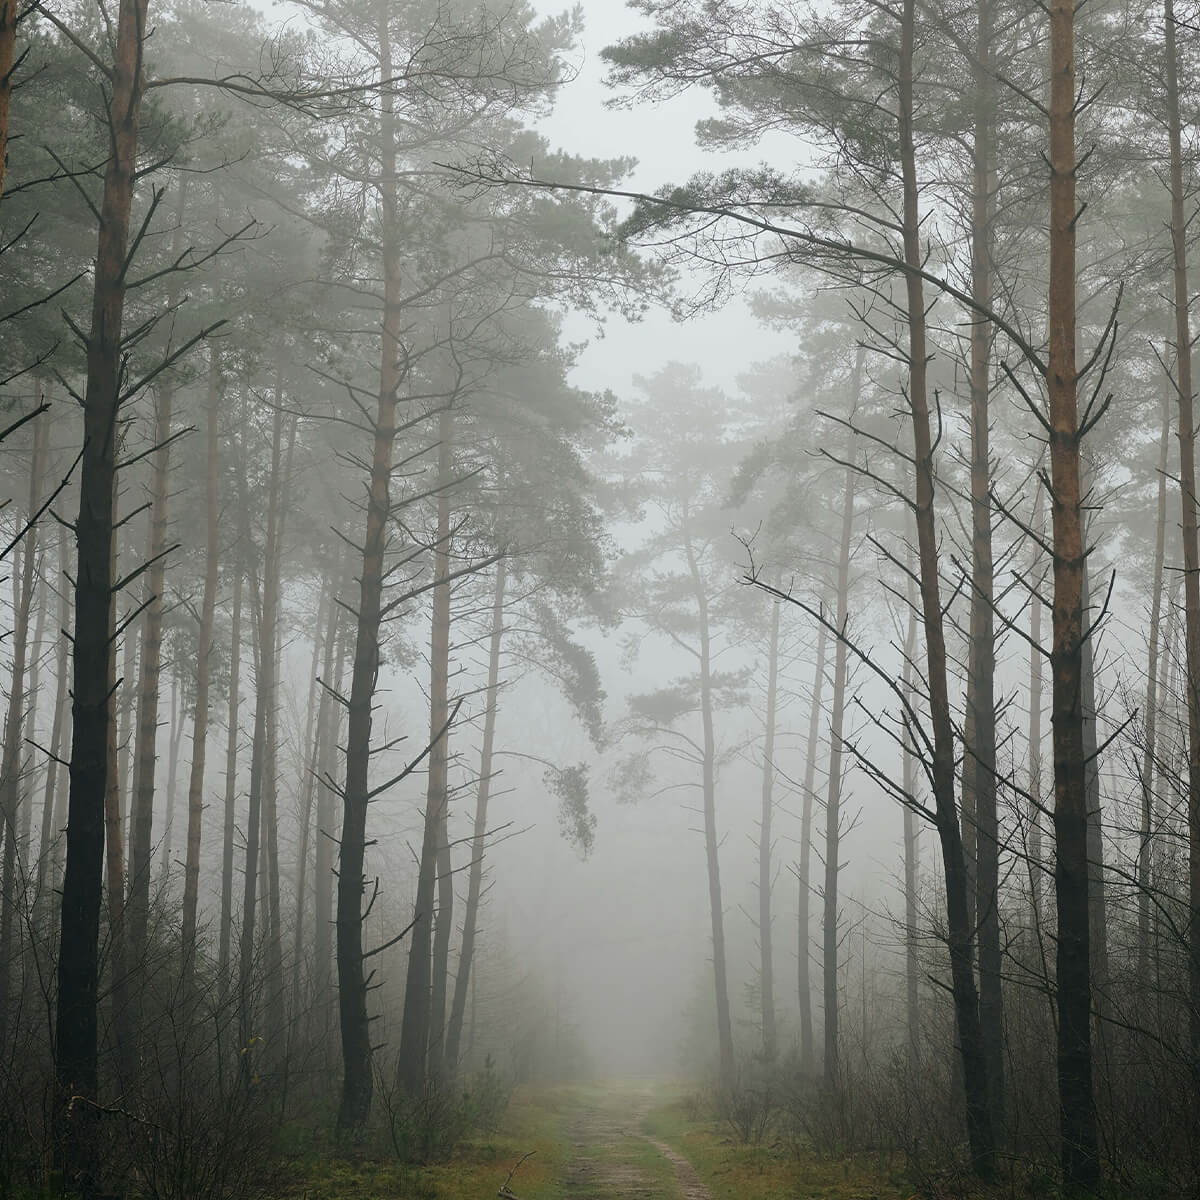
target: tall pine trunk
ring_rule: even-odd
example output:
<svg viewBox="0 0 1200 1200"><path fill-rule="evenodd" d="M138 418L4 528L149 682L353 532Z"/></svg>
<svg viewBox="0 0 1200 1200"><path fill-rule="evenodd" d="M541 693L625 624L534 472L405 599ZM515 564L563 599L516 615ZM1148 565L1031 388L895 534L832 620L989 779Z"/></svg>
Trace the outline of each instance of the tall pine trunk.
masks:
<svg viewBox="0 0 1200 1200"><path fill-rule="evenodd" d="M906 1019L908 1062L911 1070L918 1067L920 1059L920 1024L919 991L921 970L918 952L918 927L919 834L916 813L908 805L903 809L903 844L904 858ZM914 678L917 637L917 608L914 596L910 601L909 617L904 645L904 661L902 671L902 688L908 703L913 705L915 698ZM907 796L916 797L917 760L911 732L906 729L903 750L903 786Z"/></svg>

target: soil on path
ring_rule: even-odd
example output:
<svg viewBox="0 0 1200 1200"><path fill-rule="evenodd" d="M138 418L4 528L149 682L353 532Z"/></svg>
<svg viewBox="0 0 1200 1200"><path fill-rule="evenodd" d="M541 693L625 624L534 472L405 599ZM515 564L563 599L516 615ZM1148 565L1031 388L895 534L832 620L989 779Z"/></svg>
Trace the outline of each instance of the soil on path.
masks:
<svg viewBox="0 0 1200 1200"><path fill-rule="evenodd" d="M647 1136L641 1127L655 1096L650 1090L584 1099L569 1121L568 1128L572 1156L566 1172L564 1193L568 1200L711 1200L710 1194L687 1159L664 1142Z"/></svg>

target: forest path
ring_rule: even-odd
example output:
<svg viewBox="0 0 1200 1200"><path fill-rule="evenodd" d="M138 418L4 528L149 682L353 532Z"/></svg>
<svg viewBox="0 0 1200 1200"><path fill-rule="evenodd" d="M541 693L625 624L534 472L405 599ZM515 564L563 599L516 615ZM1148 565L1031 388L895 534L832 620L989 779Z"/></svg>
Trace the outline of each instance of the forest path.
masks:
<svg viewBox="0 0 1200 1200"><path fill-rule="evenodd" d="M605 1092L591 1090L581 1097L568 1118L567 1129L572 1151L564 1179L563 1195L572 1200L711 1200L710 1194L687 1159L664 1142L647 1135L641 1128L648 1112L659 1096L652 1087Z"/></svg>

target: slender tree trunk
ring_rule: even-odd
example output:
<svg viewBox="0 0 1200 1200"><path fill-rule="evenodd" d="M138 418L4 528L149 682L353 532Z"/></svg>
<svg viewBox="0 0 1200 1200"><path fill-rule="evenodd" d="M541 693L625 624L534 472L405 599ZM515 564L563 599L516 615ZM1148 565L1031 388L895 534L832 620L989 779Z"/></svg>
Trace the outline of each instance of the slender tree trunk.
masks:
<svg viewBox="0 0 1200 1200"><path fill-rule="evenodd" d="M903 189L903 235L905 263L912 269L906 275L909 340L909 403L913 425L916 478L915 510L918 538L920 587L927 662L927 676L934 747L931 768L937 825L944 864L952 989L966 1096L966 1116L973 1168L981 1175L990 1175L994 1168L994 1145L987 1073L972 960L973 929L969 918L966 867L955 797L955 743L950 711L934 505L935 481L931 427L927 390L927 357L924 288L917 271L923 264L913 130L913 52L915 36L915 0L902 0L899 87L899 143Z"/></svg>
<svg viewBox="0 0 1200 1200"><path fill-rule="evenodd" d="M311 819L323 730L320 724L327 716L324 692L318 698L318 679L322 658L325 664L324 678L328 681L337 626L338 605L335 591L337 584L335 576L331 573L323 579L318 609L307 706L305 735L301 747L301 761L303 777L300 783L301 799L301 843L297 861L296 906L292 960L292 1008L294 1028L304 1007L302 995L302 965L304 956L307 868L310 846Z"/></svg>
<svg viewBox="0 0 1200 1200"><path fill-rule="evenodd" d="M1082 673L1084 537L1080 475L1080 434L1077 410L1075 245L1077 213L1075 181L1075 121L1076 91L1074 31L1075 7L1072 0L1050 0L1050 76L1049 152L1050 182L1049 347L1048 373L1054 593L1051 667L1055 798L1058 1017L1058 1071L1064 1183L1069 1187L1095 1191L1100 1177L1091 1060L1091 1003L1086 780L1081 699Z"/></svg>
<svg viewBox="0 0 1200 1200"><path fill-rule="evenodd" d="M716 769L716 746L713 717L711 636L707 592L686 524L688 517L685 511L686 556L698 612L700 701L703 735L702 784L704 827L713 949L713 961L721 1085L726 1088L733 1086L735 1071L729 1001L722 901L719 868L719 843L715 811Z"/></svg>
<svg viewBox="0 0 1200 1200"><path fill-rule="evenodd" d="M774 806L775 750L777 704L780 612L780 601L773 599L768 645L768 675L764 731L758 864L759 910L758 917L760 952L760 1008L762 1047L765 1060L772 1061L777 1054L777 1032L775 1007L772 932L772 822Z"/></svg>
<svg viewBox="0 0 1200 1200"><path fill-rule="evenodd" d="M14 583L20 582L15 599L12 669L0 772L0 811L3 821L3 864L0 888L0 1046L6 1046L12 1023L12 969L16 956L14 948L14 928L17 924L17 910L24 905L25 888L18 885L18 820L22 794L21 780L22 732L27 700L25 682L29 621L35 586L38 539L38 529L34 524L25 535L21 550L19 575L14 571ZM47 422L35 419L30 478L28 517L32 520L40 505L46 448ZM30 807L30 798L26 797L25 808Z"/></svg>
<svg viewBox="0 0 1200 1200"><path fill-rule="evenodd" d="M392 93L387 88L381 92L379 125L381 236L384 294L379 391L364 532L357 628L349 698L345 780L337 891L337 962L343 1065L343 1086L338 1122L341 1129L362 1127L368 1118L372 1095L371 1053L362 942L365 845L373 698L380 664L379 643L384 569L391 506L390 487L396 430L397 393L401 385L400 362L401 285L399 251L396 164L396 121ZM418 887L417 923L410 958L399 1054L401 1081L412 1092L424 1085L428 1029L429 923L432 912L432 890ZM387 7L381 3L378 12L379 68L384 79L392 76L392 52ZM410 1018L410 1006L416 1004L425 1019ZM424 972L413 965L424 946ZM431 835L426 814L425 841Z"/></svg>
<svg viewBox="0 0 1200 1200"><path fill-rule="evenodd" d="M183 980L185 992L190 991L195 967L200 856L204 800L204 785L209 713L209 698L219 561L219 533L218 482L219 452L218 423L221 394L220 350L215 344L210 347L206 424L206 561L198 640L195 705L188 793L188 819L182 925Z"/></svg>
<svg viewBox="0 0 1200 1200"><path fill-rule="evenodd" d="M56 641L56 686L47 771L43 801L37 876L36 901L40 915L49 899L50 879L57 881L57 872L48 875L61 832L57 812L57 800L61 792L59 766L69 714L67 705L68 687L68 658L69 642L65 634L70 624L70 590L67 578L69 567L69 547L65 533L58 538L58 635Z"/></svg>
<svg viewBox="0 0 1200 1200"><path fill-rule="evenodd" d="M482 883L487 817L493 762L496 717L498 708L500 655L503 630L506 577L506 560L501 558L497 566L489 647L487 697L476 804L472 835L468 890L464 913L462 941L447 1033L445 1061L448 1071L456 1071L460 1061L460 1049L468 986L473 981L474 950Z"/></svg>
<svg viewBox="0 0 1200 1200"><path fill-rule="evenodd" d="M342 726L342 705L331 698L342 694L349 627L339 607L336 646L329 647L333 651L332 674L325 677L331 688L322 689L322 702L328 710L321 726L320 765L317 798L317 837L314 860L314 1008L318 1014L322 1048L329 1063L332 979L334 915L333 900L333 850L338 834L335 799L332 783L337 769L337 756ZM344 585L347 576L344 569L339 577Z"/></svg>
<svg viewBox="0 0 1200 1200"><path fill-rule="evenodd" d="M811 698L802 807L800 858L798 865L798 993L801 1040L801 1071L811 1076L815 1063L815 1043L812 1008L810 911L812 886L810 872L815 781L826 657L827 631L823 622L818 633L817 651Z"/></svg>
<svg viewBox="0 0 1200 1200"><path fill-rule="evenodd" d="M1103 1014L1108 999L1107 908L1104 872L1103 801L1101 788L1094 672L1095 635L1085 640L1081 649L1081 697L1087 809L1088 896L1090 931L1090 957L1092 984L1092 1005L1097 1014ZM1098 614L1091 611L1089 566L1085 559L1082 574L1082 619L1086 625L1092 623ZM1104 1034L1102 1024L1098 1033Z"/></svg>
<svg viewBox="0 0 1200 1200"><path fill-rule="evenodd" d="M177 805L177 788L178 768L183 730L183 722L181 710L181 680L172 663L171 676L171 701L168 728L168 765L167 784L164 802L165 815L160 850L160 863L159 872L160 888L165 890L168 882L173 850L173 829Z"/></svg>
<svg viewBox="0 0 1200 1200"><path fill-rule="evenodd" d="M240 697L240 674L242 647L243 553L240 546L234 557L234 573L231 624L230 677L228 705L222 845L221 897L219 922L218 961L219 991L223 1001L229 984L231 950L234 847L236 808Z"/></svg>
<svg viewBox="0 0 1200 1200"><path fill-rule="evenodd" d="M173 387L161 377L156 392L152 494L147 560L151 565L145 577L137 714L134 780L130 811L130 869L128 915L129 946L134 963L145 962L153 847L153 818L162 660L163 600L168 512L170 453L169 440L173 405Z"/></svg>
<svg viewBox="0 0 1200 1200"><path fill-rule="evenodd" d="M838 638L836 642L830 732L830 751L826 798L825 869L823 904L824 1064L824 1085L831 1092L840 1086L838 955L838 894L840 859L842 761L844 730L845 698L848 670L846 633L849 619L849 584L854 515L856 471L852 466L847 468L843 493L842 523L839 547L836 593ZM864 352L861 348L856 356L852 389L853 403L857 403L860 392Z"/></svg>
<svg viewBox="0 0 1200 1200"><path fill-rule="evenodd" d="M920 1025L919 992L921 969L918 954L918 927L919 837L916 812L906 805L903 810L905 929L906 1022L908 1045L908 1062L911 1070L917 1070L920 1060ZM902 687L909 704L915 701L914 675L917 644L917 609L915 597L910 597L909 620L905 639ZM916 796L917 762L911 732L906 730L904 737L903 762L903 786L907 796Z"/></svg>
<svg viewBox="0 0 1200 1200"><path fill-rule="evenodd" d="M1004 1029L999 912L999 838L996 775L994 568L992 538L990 414L992 327L978 316L972 321L970 357L972 560L970 628L971 648L967 722L974 737L965 745L963 806L966 810L968 783L974 812L975 912L979 942L979 1008L994 1138L1000 1137L1004 1128ZM993 75L994 0L978 0L975 71L975 101L972 194L972 297L989 309L993 300L992 257L993 125L995 121Z"/></svg>
<svg viewBox="0 0 1200 1200"><path fill-rule="evenodd" d="M263 799L266 788L267 748L276 692L275 630L278 598L272 560L279 520L280 485L282 469L284 416L281 405L276 405L272 423L271 466L261 594L256 600L256 587L252 578L252 594L257 644L255 718L250 767L246 860L239 970L239 1002L241 1006L242 1047L246 1047L253 1032L253 975L256 947L260 845L263 835Z"/></svg>
<svg viewBox="0 0 1200 1200"><path fill-rule="evenodd" d="M116 706L118 770L118 790L122 805L120 814L123 844L128 847L132 841L131 812L127 811L125 800L132 796L134 788L130 767L133 738L131 728L137 691L134 680L138 664L137 655L141 614L136 614L120 635L123 645L119 691L113 702Z"/></svg>
<svg viewBox="0 0 1200 1200"><path fill-rule="evenodd" d="M1032 802L1030 806L1028 848L1030 884L1031 928L1036 931L1042 927L1043 854L1040 804L1043 796L1042 763L1042 665L1043 653L1041 647L1042 610L1040 591L1042 581L1031 571L1030 618L1029 754L1029 789ZM1038 482L1032 527L1041 537L1043 532L1044 492Z"/></svg>
<svg viewBox="0 0 1200 1200"><path fill-rule="evenodd" d="M429 1044L429 1075L439 1079L445 1070L444 1051L450 944L453 930L453 907L454 891L448 827L449 787L449 730L444 731L449 715L449 687L452 590L449 581L451 558L451 532L450 495L453 467L453 415L447 407L440 415L437 515L437 541L434 557L434 588L432 594L430 714L430 746L427 801L427 811L436 813L437 825L436 863L438 900L433 936Z"/></svg>
<svg viewBox="0 0 1200 1200"><path fill-rule="evenodd" d="M22 744L31 747L37 740L37 719L40 706L41 662L43 656L45 627L49 604L43 599L38 602L32 646L29 657L29 681ZM31 766L24 780L23 792L27 799L21 807L21 832L19 845L31 866L33 794L40 772L40 763L36 766ZM44 589L44 575L45 555L44 546L38 543L34 580L35 593Z"/></svg>
<svg viewBox="0 0 1200 1200"><path fill-rule="evenodd" d="M1184 567L1184 594L1188 727L1189 941L1189 1031L1193 1071L1200 1075L1200 542L1198 538L1195 472L1195 444L1187 256L1188 219L1185 215L1176 22L1173 0L1164 0L1166 95L1170 159L1171 227L1173 250L1174 311L1176 328L1176 379L1179 407L1180 481Z"/></svg>
<svg viewBox="0 0 1200 1200"><path fill-rule="evenodd" d="M1166 484L1169 463L1170 415L1169 393L1164 390L1158 478L1156 536L1152 577L1143 751L1140 774L1141 800L1139 843L1136 870L1138 893L1138 932L1137 959L1138 977L1143 986L1149 986L1151 928L1150 915L1150 851L1153 832L1153 788L1154 784L1158 695L1157 690L1167 511Z"/></svg>

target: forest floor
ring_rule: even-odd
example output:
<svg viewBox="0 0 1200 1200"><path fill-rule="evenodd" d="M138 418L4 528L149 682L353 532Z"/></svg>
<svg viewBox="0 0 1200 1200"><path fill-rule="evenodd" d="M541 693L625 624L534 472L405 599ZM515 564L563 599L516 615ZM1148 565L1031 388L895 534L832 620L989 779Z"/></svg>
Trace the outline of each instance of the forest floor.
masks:
<svg viewBox="0 0 1200 1200"><path fill-rule="evenodd" d="M489 1200L506 1184L518 1200L909 1200L915 1189L899 1170L875 1157L847 1158L796 1152L779 1144L741 1145L699 1105L685 1087L631 1081L583 1085L525 1086L515 1092L498 1131L464 1142L450 1162L408 1168L386 1154L339 1155L315 1150L287 1162L272 1194L279 1200Z"/></svg>

